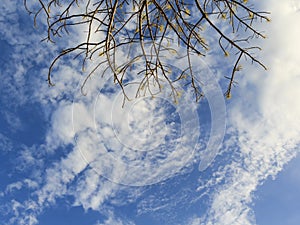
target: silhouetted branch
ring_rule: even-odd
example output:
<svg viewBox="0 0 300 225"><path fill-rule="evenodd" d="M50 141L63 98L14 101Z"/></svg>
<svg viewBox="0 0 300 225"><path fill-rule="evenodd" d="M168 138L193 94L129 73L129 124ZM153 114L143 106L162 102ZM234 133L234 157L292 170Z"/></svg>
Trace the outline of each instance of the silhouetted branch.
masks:
<svg viewBox="0 0 300 225"><path fill-rule="evenodd" d="M142 75L136 97L147 94L154 95L158 93L153 91L152 86L157 86L161 91L162 83L166 82L171 88L171 94L176 102L178 94L174 83L182 79L186 79L193 89L197 101L203 96L197 81L200 80L201 74L195 74L192 69L191 55L205 56L209 48L204 36L203 26L209 26L219 38L218 45L225 56L230 56L230 51L238 55L233 66L231 76L225 76L230 80L225 95L230 98L232 86L234 82L235 73L241 69L240 62L243 56L248 59L266 69L263 63L252 54L253 50L260 50L260 47L251 45L251 38L265 38L262 32L258 31L254 25L253 21L270 21L267 12L256 11L253 6L249 5L246 0L206 0L202 1L196 0L119 0L89 0L83 1L75 0L66 2L57 0L37 0L35 4L40 7L34 12L34 18L35 23L38 16L45 16L48 28L47 40L55 42L57 38L68 38L63 34L70 33L69 29L85 29L86 33L85 41L64 50L56 56L49 68L48 79L49 85L53 85L52 80L53 68L61 58L74 53L83 57L83 69L87 60L97 60L97 65L92 68L83 83L84 87L89 78L101 68L105 71L111 71L115 82L123 90L124 100L128 99L124 87L131 82L124 83L127 70L137 63L141 63L143 65L137 75ZM186 49L186 60L188 68L181 68L180 75L175 78L170 75L170 66L165 59L166 55L174 53L174 58L179 57L176 50L169 44L176 41ZM126 61L117 59L118 50L124 51L125 46L128 52ZM224 22L229 23L232 32L227 33L223 31ZM33 13L29 8L26 0L24 0L25 8L29 13ZM243 34L240 39L238 34ZM236 35L232 39L232 34Z"/></svg>

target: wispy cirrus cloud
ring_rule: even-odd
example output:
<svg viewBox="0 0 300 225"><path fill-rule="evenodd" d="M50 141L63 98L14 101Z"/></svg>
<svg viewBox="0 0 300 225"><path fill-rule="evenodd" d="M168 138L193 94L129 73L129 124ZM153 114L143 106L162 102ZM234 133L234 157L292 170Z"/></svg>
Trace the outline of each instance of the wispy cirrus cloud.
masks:
<svg viewBox="0 0 300 225"><path fill-rule="evenodd" d="M300 70L297 59L299 45L297 40L300 32L294 21L299 20L300 14L295 12L292 8L290 2L277 2L269 3L264 6L272 12L272 21L267 28L268 40L264 42L262 57L270 69L264 73L247 69L245 72L246 76L241 81L238 89L234 90L239 97L233 99L229 109L229 123L237 132L237 140L235 144L239 149L240 157L229 165L229 176L225 178L225 185L219 186L211 198L211 206L205 217L194 219L190 224L256 224L255 217L252 207L256 189L269 177L275 177L283 168L299 151L300 119L299 121L300 109L296 96L299 96Z"/></svg>

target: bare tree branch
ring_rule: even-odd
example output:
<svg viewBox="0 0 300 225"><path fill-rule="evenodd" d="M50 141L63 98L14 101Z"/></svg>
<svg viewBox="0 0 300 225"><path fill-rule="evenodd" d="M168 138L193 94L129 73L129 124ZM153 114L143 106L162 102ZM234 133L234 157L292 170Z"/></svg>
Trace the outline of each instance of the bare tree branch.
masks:
<svg viewBox="0 0 300 225"><path fill-rule="evenodd" d="M54 85L52 81L53 69L60 59L68 55L75 54L82 57L84 71L86 60L97 60L98 64L91 69L83 83L82 91L89 78L101 68L105 68L104 71L111 71L115 82L123 90L124 100L129 100L123 88L131 82L124 83L127 71L138 62L143 65L137 75L142 75L136 97L149 93L153 96L157 94L151 86L157 86L161 91L162 83L165 82L170 86L171 94L176 102L178 94L174 83L185 78L193 90L197 102L203 95L197 81L201 79L201 74L195 74L192 69L191 55L205 56L210 47L205 40L203 26L209 26L219 38L218 46L225 56L229 56L232 51L237 56L230 75L225 77L230 80L225 95L230 98L235 75L241 68L240 62L244 57L266 69L265 65L253 55L254 50L260 50L260 47L251 45L252 38L265 38L264 34L256 28L254 22L269 21L268 12L256 11L253 5L249 5L247 0L133 0L73 0L68 2L56 0L37 0L35 5L39 7L34 10L30 9L27 0L23 0L25 7L30 14L34 14L35 25L38 16L45 16L47 24L47 36L45 40L54 42L61 38L68 38L71 29L86 29L86 40L72 47L65 48L62 52L58 54L49 67L48 79L49 85ZM170 44L177 41L180 46L186 47L186 60L188 68L181 68L181 73L175 78L169 74L171 66L165 59L166 55L175 53L174 58L178 57L176 49ZM117 55L119 50L126 48L128 52L126 62L118 60ZM231 32L224 32L222 28L226 22L231 28Z"/></svg>

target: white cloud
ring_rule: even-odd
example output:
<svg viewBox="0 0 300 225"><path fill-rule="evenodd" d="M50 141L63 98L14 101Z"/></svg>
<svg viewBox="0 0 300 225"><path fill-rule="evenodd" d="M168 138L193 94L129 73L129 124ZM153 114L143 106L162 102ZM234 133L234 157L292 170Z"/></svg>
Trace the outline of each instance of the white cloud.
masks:
<svg viewBox="0 0 300 225"><path fill-rule="evenodd" d="M12 215L12 216L6 224L12 224L29 225L33 225L38 224L37 213L37 212L41 212L41 208L40 210L35 203L31 201L22 202L22 203L14 199L10 201L10 208ZM31 211L34 210L35 212Z"/></svg>
<svg viewBox="0 0 300 225"><path fill-rule="evenodd" d="M8 124L10 129L14 132L15 132L20 129L22 128L22 124L20 118L15 115L15 113L9 112L7 111L3 113L4 115L4 117Z"/></svg>
<svg viewBox="0 0 300 225"><path fill-rule="evenodd" d="M168 111L159 100L142 99L120 110L113 108L121 105L120 95L104 95L98 93L107 81L96 76L91 79L87 87L89 91L87 95L78 97L81 74L76 71L79 61L72 61L70 65L62 64L55 73L54 80L56 87L46 90L46 83L35 93L35 97L43 104L50 104L51 119L51 126L47 134L47 147L51 150L71 144L72 148L65 157L59 159L46 169L43 183L27 179L23 183L17 182L7 187L7 192L20 189L25 185L34 190L33 195L38 198L37 202L27 200L24 206L15 200L11 204L12 211L21 224L37 224L36 216L48 205L55 203L56 199L65 195L74 196L74 205L81 205L86 210L91 209L99 211L105 202L108 201L120 191L128 189L100 176L104 175L111 180L127 184L140 185L162 180L170 176L187 163L192 163L193 143L188 144L189 137L198 138L194 134L198 124L192 126L191 131L179 139L177 131L184 131L172 123L178 111ZM269 24L269 39L264 42L264 58L270 69L268 73L247 70L247 76L240 83L240 88L234 90L240 99L233 98L229 115L230 128L237 131L239 137L232 137L232 144L240 147L241 159L226 166L226 172L218 171L221 178L227 181L223 186L216 178L211 178L205 186L217 186L211 197L211 205L206 216L193 218L190 224L251 224L255 223L251 206L254 190L269 176L275 176L296 153L294 149L299 142L300 107L296 100L299 95L299 67L296 61L298 57L298 41L299 33L295 21L300 20L299 15L289 8L288 3L275 1L267 6L273 13L273 22ZM128 224L119 219L111 212L102 225L114 225ZM14 79L23 87L24 83L22 76L26 69L22 67L17 67ZM30 165L34 160L31 154L24 150L23 157ZM184 119L189 111L181 101L178 106L183 108L182 114ZM32 49L25 57L31 57L37 53ZM12 39L14 32L8 32L6 39ZM31 209L30 213L20 215L22 210ZM177 141L182 141L183 145L176 149ZM12 87L15 95L20 95L19 91ZM41 80L37 79L34 84L40 84ZM134 90L129 90L129 94L134 94ZM152 137L151 142L146 138ZM8 6L1 6L8 10ZM13 29L20 30L19 26ZM42 60L41 54L38 61ZM18 60L21 56L13 59ZM160 151L156 150L159 145ZM186 98L190 97L189 92Z"/></svg>
<svg viewBox="0 0 300 225"><path fill-rule="evenodd" d="M47 146L48 146L52 149L57 148L57 147L62 145L66 145L73 142L75 133L72 127L72 103L63 101L59 103L58 109L53 113L51 120L51 129L47 135Z"/></svg>
<svg viewBox="0 0 300 225"><path fill-rule="evenodd" d="M134 223L130 221L123 220L116 218L113 212L111 210L108 214L108 217L103 223L99 222L98 222L94 225L134 225Z"/></svg>
<svg viewBox="0 0 300 225"><path fill-rule="evenodd" d="M195 216L194 218L190 219L190 222L189 220L188 225L197 225L201 224L201 219L199 217Z"/></svg>
<svg viewBox="0 0 300 225"><path fill-rule="evenodd" d="M1 54L5 55L5 58L1 59L1 65L0 72L2 81L1 82L1 104L5 104L6 107L15 107L12 109L16 110L16 107L23 106L28 102L34 102L35 98L32 94L34 88L40 86L40 83L36 86L36 80L45 82L45 79L40 77L35 67L38 65L44 66L46 60L47 62L51 56L48 51L44 51L43 47L47 46L48 48L53 50L54 47L41 42L42 36L38 29L33 31L34 27L32 25L33 21L29 19L24 20L22 16L27 15L23 7L22 3L20 4L14 1L3 0L1 7L0 22L1 45L3 44L3 49L1 49ZM12 125L17 127L20 125L17 118L10 117L7 115L8 122Z"/></svg>
<svg viewBox="0 0 300 225"><path fill-rule="evenodd" d="M19 190L22 188L22 182L21 181L17 181L19 182L12 183L8 185L7 186L5 192L12 192L14 189Z"/></svg>
<svg viewBox="0 0 300 225"><path fill-rule="evenodd" d="M300 15L291 9L289 2L281 2L276 1L266 3L266 9L271 10L272 14L272 22L266 26L269 38L264 43L264 51L262 58L267 64L270 70L266 72L253 71L253 68L246 70L244 80L240 83L239 88L234 90L240 98L233 100L229 114L229 124L238 130L238 144L242 158L237 162L230 163L230 176L224 174L226 184L218 188L211 198L211 206L206 217L194 220L200 224L255 224L253 212L251 208L254 192L258 186L263 183L268 176L276 176L278 172L282 170L284 164L288 163L298 153L297 146L299 143L300 125L300 107L297 100L300 93L300 71L298 60L298 51L300 47L298 43L299 31L298 27L295 22L300 19Z"/></svg>
<svg viewBox="0 0 300 225"><path fill-rule="evenodd" d="M7 137L4 134L0 133L0 150L3 152L8 152L12 150L13 148L13 144L11 140Z"/></svg>
<svg viewBox="0 0 300 225"><path fill-rule="evenodd" d="M75 150L69 153L67 157L63 158L58 162L54 164L54 166L46 170L45 179L45 183L35 194L39 198L38 203L41 205L46 204L47 202L51 203L55 203L57 197L62 195L67 194L68 189L67 185L73 181L76 176L84 170L87 165L83 159L82 161L82 157L79 151Z"/></svg>

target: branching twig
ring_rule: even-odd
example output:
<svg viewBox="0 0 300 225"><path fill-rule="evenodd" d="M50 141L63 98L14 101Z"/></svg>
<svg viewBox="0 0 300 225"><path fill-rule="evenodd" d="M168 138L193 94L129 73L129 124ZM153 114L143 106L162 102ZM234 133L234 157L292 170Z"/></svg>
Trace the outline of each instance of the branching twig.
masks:
<svg viewBox="0 0 300 225"><path fill-rule="evenodd" d="M90 71L83 83L84 87L89 78L99 70L112 72L115 82L122 89L124 96L124 101L129 99L126 94L124 87L130 84L132 80L123 83L128 69L138 62L143 65L136 76L142 75L136 96L140 96L149 93L153 95L157 94L151 86L162 88L162 82L166 82L171 88L171 94L176 102L178 93L174 83L184 78L191 84L197 101L203 96L199 86L196 81L200 78L202 74L193 74L191 56L195 54L200 57L206 55L209 47L204 38L203 26L208 26L214 30L219 39L218 45L225 56L229 56L229 51L233 52L238 55L229 78L229 84L225 94L229 97L234 83L235 73L240 70L240 60L244 57L266 69L263 63L253 55L252 51L261 48L251 45L251 38L265 38L262 32L256 29L254 21L259 20L269 21L268 13L256 11L244 0L192 0L188 1L180 0L89 0L83 1L73 0L68 3L58 0L37 0L35 5L39 7L35 10L28 9L27 0L23 0L25 7L30 14L34 14L35 25L38 16L45 16L48 29L47 40L54 42L60 37L65 38L64 33L68 33L77 27L85 27L86 33L86 40L72 47L66 47L62 52L58 54L49 67L48 79L49 85L54 85L52 81L53 68L62 57L75 53L82 58L84 70L85 61L95 59L99 62ZM170 74L170 64L165 57L170 53L175 53L175 58L178 57L176 49L169 45L175 41L186 48L186 60L188 68L181 68L180 75L175 77ZM119 62L117 58L118 51L127 49L127 60ZM232 32L227 34L221 27L226 21L230 24ZM232 34L237 34L232 39ZM241 39L238 34L243 34Z"/></svg>

